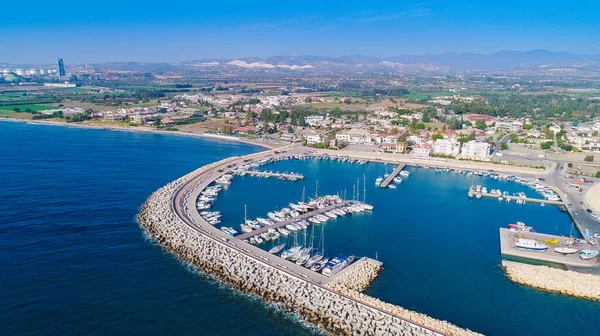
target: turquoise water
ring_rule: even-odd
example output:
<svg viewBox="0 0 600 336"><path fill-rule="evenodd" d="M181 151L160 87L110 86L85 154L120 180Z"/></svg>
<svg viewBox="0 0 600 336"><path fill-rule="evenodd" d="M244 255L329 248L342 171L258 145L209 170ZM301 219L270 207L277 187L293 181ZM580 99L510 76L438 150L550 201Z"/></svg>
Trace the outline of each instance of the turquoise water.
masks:
<svg viewBox="0 0 600 336"><path fill-rule="evenodd" d="M6 335L104 335L108 334L257 335L308 335L314 333L290 317L256 299L235 293L219 283L188 268L145 237L134 220L140 206L151 192L170 181L202 165L230 156L255 152L260 149L248 145L174 136L59 127L0 122L0 171L2 178L0 194L0 330ZM272 164L264 169L299 172L306 175L305 181L293 182L237 176L232 186L219 197L214 207L224 212L225 223L237 227L243 218L245 203L252 218L300 199L303 185L308 195L313 195L315 183L319 179L319 194L334 193L345 189L350 197L357 177L367 176L367 201L376 207L372 212L330 221L325 226L326 249L329 254L343 253L378 257L386 267L367 292L383 299L489 335L597 335L600 304L532 290L510 282L501 272L497 228L521 220L542 232L569 234L570 219L551 206L504 204L494 200L469 200L465 194L472 183L516 191L527 190L522 186L504 182L410 168L413 174L395 190L375 188L374 179L385 172L385 166L378 164L361 165L326 161L285 161Z"/></svg>

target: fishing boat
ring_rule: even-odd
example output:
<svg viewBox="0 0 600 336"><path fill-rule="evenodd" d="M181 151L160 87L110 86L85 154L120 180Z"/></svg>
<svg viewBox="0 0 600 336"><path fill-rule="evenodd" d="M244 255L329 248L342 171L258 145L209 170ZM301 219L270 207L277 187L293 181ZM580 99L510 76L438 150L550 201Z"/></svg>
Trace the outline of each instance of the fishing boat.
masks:
<svg viewBox="0 0 600 336"><path fill-rule="evenodd" d="M597 245L597 239L592 236L590 236L585 240L587 240L589 244L593 245Z"/></svg>
<svg viewBox="0 0 600 336"><path fill-rule="evenodd" d="M340 254L326 264L321 273L326 276L330 278L333 274L334 275L343 269L347 265L347 261L346 257L342 254Z"/></svg>
<svg viewBox="0 0 600 336"><path fill-rule="evenodd" d="M267 252L274 254L278 253L283 250L286 244L285 243L274 246Z"/></svg>
<svg viewBox="0 0 600 336"><path fill-rule="evenodd" d="M540 243L538 241L533 239L517 238L513 246L518 249L526 250L531 251L546 251L548 248L548 246Z"/></svg>
<svg viewBox="0 0 600 336"><path fill-rule="evenodd" d="M599 255L600 253L598 250L591 250L583 249L580 254L580 258L584 260L588 260L593 258Z"/></svg>
<svg viewBox="0 0 600 336"><path fill-rule="evenodd" d="M521 222L517 222L516 224L508 224L509 229L513 230L511 231L516 231L533 232L534 230L534 228L529 226L526 226L525 223Z"/></svg>
<svg viewBox="0 0 600 336"><path fill-rule="evenodd" d="M578 250L578 249L567 247L558 247L554 248L554 251L558 253L565 254L573 254L579 251Z"/></svg>

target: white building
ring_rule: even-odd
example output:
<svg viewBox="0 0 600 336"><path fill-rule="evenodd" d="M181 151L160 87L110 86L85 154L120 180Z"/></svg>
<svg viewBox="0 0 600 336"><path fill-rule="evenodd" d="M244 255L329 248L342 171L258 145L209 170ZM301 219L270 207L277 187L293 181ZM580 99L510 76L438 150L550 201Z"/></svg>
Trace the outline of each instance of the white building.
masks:
<svg viewBox="0 0 600 336"><path fill-rule="evenodd" d="M462 156L466 158L477 159L484 159L488 158L490 151L490 143L480 142L473 140L464 144L462 148Z"/></svg>
<svg viewBox="0 0 600 336"><path fill-rule="evenodd" d="M435 154L439 154L453 156L458 156L460 153L460 144L454 137L449 139L437 139L434 144L433 151Z"/></svg>
<svg viewBox="0 0 600 336"><path fill-rule="evenodd" d="M343 132L341 133L337 133L335 137L338 142L343 142L350 143L351 138L350 134L346 133L347 132Z"/></svg>
<svg viewBox="0 0 600 336"><path fill-rule="evenodd" d="M315 134L311 135L306 135L306 139L307 145L312 145L323 142L323 136L320 134Z"/></svg>
<svg viewBox="0 0 600 336"><path fill-rule="evenodd" d="M431 154L432 150L432 146L428 144L419 144L413 146L412 155L413 157L418 158L428 158Z"/></svg>
<svg viewBox="0 0 600 336"><path fill-rule="evenodd" d="M305 122L309 125L314 127L319 126L321 126L323 123L325 118L324 116L320 116L316 115L318 116L309 116L305 118Z"/></svg>

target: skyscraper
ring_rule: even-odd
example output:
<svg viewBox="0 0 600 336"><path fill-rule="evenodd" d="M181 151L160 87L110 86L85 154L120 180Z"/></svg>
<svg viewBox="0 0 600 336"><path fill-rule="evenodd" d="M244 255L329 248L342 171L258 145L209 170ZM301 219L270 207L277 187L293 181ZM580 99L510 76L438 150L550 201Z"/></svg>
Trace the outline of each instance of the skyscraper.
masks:
<svg viewBox="0 0 600 336"><path fill-rule="evenodd" d="M57 60L58 72L59 77L66 76L66 72L64 67L64 63L62 58L58 58L57 56Z"/></svg>

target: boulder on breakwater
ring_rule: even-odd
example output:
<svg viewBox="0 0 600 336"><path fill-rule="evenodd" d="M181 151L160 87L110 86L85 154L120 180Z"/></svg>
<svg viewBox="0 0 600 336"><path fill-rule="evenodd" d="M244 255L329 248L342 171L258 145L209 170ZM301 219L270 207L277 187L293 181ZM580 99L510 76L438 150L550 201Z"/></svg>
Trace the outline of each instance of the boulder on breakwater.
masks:
<svg viewBox="0 0 600 336"><path fill-rule="evenodd" d="M301 315L308 322L320 325L325 331L338 335L477 335L476 333L457 327L447 322L434 319L422 314L409 311L397 306L386 303L358 292L365 289L371 279L376 276L379 268L370 263L364 263L345 274L332 288L315 284L282 271L234 248L226 243L208 236L189 226L177 217L171 207L173 194L178 187L201 173L214 170L215 164L211 164L195 171L161 188L152 194L142 207L138 217L139 225L164 247L185 261L226 282L238 290L256 295L268 301L282 303L287 307Z"/></svg>
<svg viewBox="0 0 600 336"><path fill-rule="evenodd" d="M546 291L588 299L600 301L600 275L587 274L543 266L532 265L502 260L502 266L509 279L517 283Z"/></svg>

